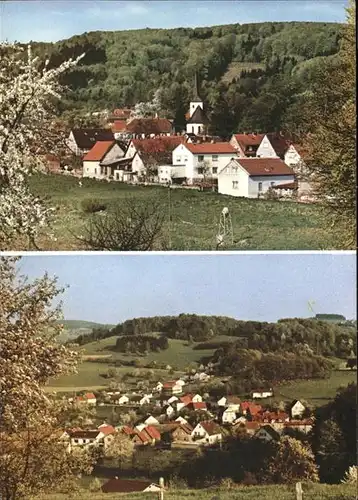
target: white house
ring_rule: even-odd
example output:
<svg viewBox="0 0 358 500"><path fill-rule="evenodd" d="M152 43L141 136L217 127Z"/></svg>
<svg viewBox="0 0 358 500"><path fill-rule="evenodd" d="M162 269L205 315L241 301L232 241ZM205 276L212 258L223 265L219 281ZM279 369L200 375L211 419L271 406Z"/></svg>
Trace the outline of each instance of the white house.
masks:
<svg viewBox="0 0 358 500"><path fill-rule="evenodd" d="M186 177L186 169L184 165L178 166L174 166L169 164L167 165L163 165L158 167L158 182L161 184L171 184L176 181L178 182L185 181Z"/></svg>
<svg viewBox="0 0 358 500"><path fill-rule="evenodd" d="M223 412L222 417L222 423L225 424L231 424L236 421L237 415L236 409L228 408Z"/></svg>
<svg viewBox="0 0 358 500"><path fill-rule="evenodd" d="M112 398L111 398L114 404L120 405L124 405L128 404L130 400L128 396L126 395L114 395L116 396L112 396Z"/></svg>
<svg viewBox="0 0 358 500"><path fill-rule="evenodd" d="M188 424L188 422L184 417L180 416L176 418L175 421L175 422L179 422L181 424Z"/></svg>
<svg viewBox="0 0 358 500"><path fill-rule="evenodd" d="M272 389L270 387L269 389L259 390L255 390L251 391L251 395L252 399L262 399L270 397L273 397L274 394Z"/></svg>
<svg viewBox="0 0 358 500"><path fill-rule="evenodd" d="M181 394L182 392L182 385L177 383L176 381L170 381L165 383L164 382L162 389L162 393L165 395L172 395Z"/></svg>
<svg viewBox="0 0 358 500"><path fill-rule="evenodd" d="M294 400L296 401L293 401L290 407L290 415L292 419L302 418L304 412L306 408L299 400Z"/></svg>
<svg viewBox="0 0 358 500"><path fill-rule="evenodd" d="M67 434L69 437L70 442L69 443L71 449L74 447L81 447L88 448L96 446L103 446L103 440L106 434L98 430L75 430L73 431L67 431Z"/></svg>
<svg viewBox="0 0 358 500"><path fill-rule="evenodd" d="M296 148L293 144L290 144L284 155L284 160L287 165L293 167L298 165L303 161L301 156L298 152Z"/></svg>
<svg viewBox="0 0 358 500"><path fill-rule="evenodd" d="M280 158L237 158L230 161L219 174L218 179L218 193L239 197L259 198L270 189L283 184L294 183L295 179L295 172L289 167L288 167Z"/></svg>
<svg viewBox="0 0 358 500"><path fill-rule="evenodd" d="M125 153L121 147L114 141L98 141L92 148L83 158L83 177L87 177L99 179L103 179L108 177L107 166L106 164L110 164L119 159L123 158Z"/></svg>
<svg viewBox="0 0 358 500"><path fill-rule="evenodd" d="M163 383L159 381L159 383L158 381L154 389L154 390L158 392L161 392L163 387Z"/></svg>
<svg viewBox="0 0 358 500"><path fill-rule="evenodd" d="M185 167L185 177L188 184L192 184L196 180L201 181L207 178L217 179L219 173L228 163L232 158L237 156L234 148L227 142L210 143L181 144L175 148L172 154L172 163L173 167Z"/></svg>
<svg viewBox="0 0 358 500"><path fill-rule="evenodd" d="M154 417L151 415L149 415L144 421L145 424L148 425L159 425L159 421Z"/></svg>
<svg viewBox="0 0 358 500"><path fill-rule="evenodd" d="M168 405L163 408L164 412L165 415L170 418L175 415L175 409L170 405Z"/></svg>
<svg viewBox="0 0 358 500"><path fill-rule="evenodd" d="M279 157L272 145L267 135L265 135L260 143L260 144L256 151L256 157L263 158L279 158Z"/></svg>
<svg viewBox="0 0 358 500"><path fill-rule="evenodd" d="M174 395L170 397L167 401L168 404L171 404L179 400L180 399L176 396Z"/></svg>
<svg viewBox="0 0 358 500"><path fill-rule="evenodd" d="M97 141L114 141L114 136L111 130L96 128L82 128L80 129L72 129L66 141L67 146L75 155L80 156L90 151Z"/></svg>
<svg viewBox="0 0 358 500"><path fill-rule="evenodd" d="M193 440L199 443L208 444L214 444L218 443L222 441L222 434L221 429L219 425L212 421L202 421L195 426L191 434Z"/></svg>

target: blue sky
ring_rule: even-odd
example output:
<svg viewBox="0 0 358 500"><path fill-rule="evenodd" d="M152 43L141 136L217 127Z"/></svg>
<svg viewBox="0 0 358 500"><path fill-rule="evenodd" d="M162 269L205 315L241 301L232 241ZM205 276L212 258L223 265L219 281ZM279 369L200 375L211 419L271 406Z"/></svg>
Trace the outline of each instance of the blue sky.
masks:
<svg viewBox="0 0 358 500"><path fill-rule="evenodd" d="M133 317L190 313L213 315L226 315L244 320L273 321L283 317L310 317L307 301L315 301L314 307L315 313L335 313L342 314L351 319L356 316L355 267L355 256L347 253L341 254L226 254L158 255L149 253L138 255L77 255L25 256L20 262L18 271L33 278L40 276L46 271L52 276L58 276L60 285L70 285L62 297L64 304L64 315L66 319L78 319L108 323L117 323Z"/></svg>
<svg viewBox="0 0 358 500"><path fill-rule="evenodd" d="M40 41L55 41L86 32L98 30L122 30L127 29L189 27L237 23L247 23L269 21L303 21L344 22L347 0L241 0L187 1L183 0L139 1L93 0L89 1L75 0L70 1L42 0L10 1L0 1L0 40L27 42L31 40Z"/></svg>

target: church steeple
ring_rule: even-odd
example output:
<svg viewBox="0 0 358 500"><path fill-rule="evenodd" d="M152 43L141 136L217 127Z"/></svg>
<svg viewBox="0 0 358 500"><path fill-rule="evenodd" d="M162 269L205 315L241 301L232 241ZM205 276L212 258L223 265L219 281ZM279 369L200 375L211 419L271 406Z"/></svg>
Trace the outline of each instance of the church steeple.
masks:
<svg viewBox="0 0 358 500"><path fill-rule="evenodd" d="M196 71L194 77L194 82L193 97L192 102L203 102L199 95L199 91L198 76Z"/></svg>

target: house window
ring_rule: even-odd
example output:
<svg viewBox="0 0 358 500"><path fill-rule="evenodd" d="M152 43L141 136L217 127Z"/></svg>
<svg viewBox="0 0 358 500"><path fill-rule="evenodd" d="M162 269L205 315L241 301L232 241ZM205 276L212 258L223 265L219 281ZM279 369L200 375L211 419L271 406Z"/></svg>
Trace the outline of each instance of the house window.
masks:
<svg viewBox="0 0 358 500"><path fill-rule="evenodd" d="M204 161L204 155L198 155L198 161L200 162Z"/></svg>
<svg viewBox="0 0 358 500"><path fill-rule="evenodd" d="M179 156L176 157L176 162L179 163L181 162L181 157Z"/></svg>
<svg viewBox="0 0 358 500"><path fill-rule="evenodd" d="M218 155L212 155L212 160L213 162L217 162L218 160Z"/></svg>
<svg viewBox="0 0 358 500"><path fill-rule="evenodd" d="M119 180L119 174L117 171L116 176L116 180Z"/></svg>
<svg viewBox="0 0 358 500"><path fill-rule="evenodd" d="M262 192L262 182L259 182L258 185L258 191L261 192Z"/></svg>
<svg viewBox="0 0 358 500"><path fill-rule="evenodd" d="M97 175L97 168L94 169L94 174Z"/></svg>
<svg viewBox="0 0 358 500"><path fill-rule="evenodd" d="M270 182L271 187L273 187L275 184L275 182Z"/></svg>
<svg viewBox="0 0 358 500"><path fill-rule="evenodd" d="M204 171L203 167L198 167L198 174L203 174L204 172Z"/></svg>
<svg viewBox="0 0 358 500"><path fill-rule="evenodd" d="M217 167L213 167L212 169L212 173L215 174L217 174L218 168Z"/></svg>
<svg viewBox="0 0 358 500"><path fill-rule="evenodd" d="M187 162L188 161L188 157L186 155L184 158L184 162Z"/></svg>
<svg viewBox="0 0 358 500"><path fill-rule="evenodd" d="M234 189L238 189L238 181L232 181L232 188Z"/></svg>
<svg viewBox="0 0 358 500"><path fill-rule="evenodd" d="M198 126L198 135L201 131L201 126Z"/></svg>

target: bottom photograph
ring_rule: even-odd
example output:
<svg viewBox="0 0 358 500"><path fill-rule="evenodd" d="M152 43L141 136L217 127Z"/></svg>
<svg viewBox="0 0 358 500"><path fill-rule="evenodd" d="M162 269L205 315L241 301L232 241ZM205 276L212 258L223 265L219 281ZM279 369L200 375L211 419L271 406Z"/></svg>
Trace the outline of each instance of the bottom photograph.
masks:
<svg viewBox="0 0 358 500"><path fill-rule="evenodd" d="M73 497L93 500L122 498L223 500L240 499L355 499L357 486L356 414L357 343L355 254L347 253L236 254L37 255L0 257L0 500L63 500Z"/></svg>

